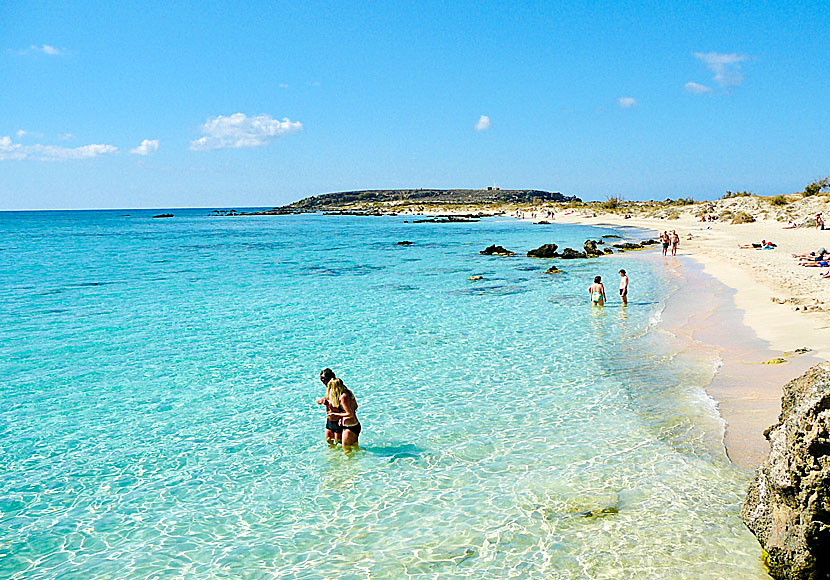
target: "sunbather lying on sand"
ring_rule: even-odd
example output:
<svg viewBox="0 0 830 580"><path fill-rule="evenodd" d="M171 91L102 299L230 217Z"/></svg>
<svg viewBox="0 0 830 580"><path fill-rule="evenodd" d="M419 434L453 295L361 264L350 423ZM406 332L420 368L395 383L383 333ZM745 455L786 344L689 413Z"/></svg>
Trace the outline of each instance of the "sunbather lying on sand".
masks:
<svg viewBox="0 0 830 580"><path fill-rule="evenodd" d="M792 254L793 257L815 259L820 257L827 253L826 249L823 247L816 250L817 251L801 254Z"/></svg>
<svg viewBox="0 0 830 580"><path fill-rule="evenodd" d="M761 243L739 244L739 248L746 249L773 249L778 246L771 242L765 241L767 240L762 240Z"/></svg>
<svg viewBox="0 0 830 580"><path fill-rule="evenodd" d="M823 259L818 261L810 261L800 262L799 265L806 267L826 267L830 266L830 262Z"/></svg>

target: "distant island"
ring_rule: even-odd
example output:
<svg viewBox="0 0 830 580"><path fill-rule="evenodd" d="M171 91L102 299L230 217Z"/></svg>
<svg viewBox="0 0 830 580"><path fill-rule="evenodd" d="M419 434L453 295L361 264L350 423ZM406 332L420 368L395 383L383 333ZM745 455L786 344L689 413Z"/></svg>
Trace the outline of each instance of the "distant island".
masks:
<svg viewBox="0 0 830 580"><path fill-rule="evenodd" d="M363 190L331 193L307 197L287 205L268 210L252 212L237 212L233 210L219 210L215 212L227 215L274 215L321 212L338 212L378 214L403 209L420 211L458 209L479 209L483 206L493 207L506 205L581 202L577 196L566 196L561 193L527 189L512 190L490 187L483 189L419 189Z"/></svg>

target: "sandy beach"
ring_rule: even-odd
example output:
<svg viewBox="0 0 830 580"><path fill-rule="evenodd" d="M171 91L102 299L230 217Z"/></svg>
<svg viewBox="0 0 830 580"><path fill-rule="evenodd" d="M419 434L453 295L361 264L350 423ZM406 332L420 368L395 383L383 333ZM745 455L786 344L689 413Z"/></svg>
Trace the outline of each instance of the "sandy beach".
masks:
<svg viewBox="0 0 830 580"><path fill-rule="evenodd" d="M631 217L608 213L590 214L575 212L568 215L556 214L555 222L594 225L632 226L655 231L676 230L681 239L677 260L665 258L667 268L682 268L683 260L692 260L702 266L702 271L730 289L727 300L734 307L700 311L696 320L684 320L682 325L693 339L713 345L720 349L723 365L707 391L717 402L727 424L725 441L729 455L739 465L750 468L760 462L769 449L762 432L778 417L783 384L804 372L809 366L830 359L830 314L825 310L830 303L830 281L819 276L826 268L802 268L792 254L809 252L830 245L830 231L811 228L785 229L783 222L762 219L752 223L701 222L689 215L671 220L648 217ZM738 246L763 240L773 241L778 247L773 250L742 249ZM794 351L809 348L809 353L802 355ZM689 282L692 286L701 280L691 277ZM785 362L763 364L779 358ZM741 329L743 325L752 330L748 333Z"/></svg>

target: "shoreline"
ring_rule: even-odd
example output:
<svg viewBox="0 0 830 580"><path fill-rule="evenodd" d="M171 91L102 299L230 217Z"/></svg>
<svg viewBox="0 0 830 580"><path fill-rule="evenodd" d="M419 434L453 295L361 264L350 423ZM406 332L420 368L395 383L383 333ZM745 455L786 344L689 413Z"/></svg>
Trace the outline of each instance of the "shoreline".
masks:
<svg viewBox="0 0 830 580"><path fill-rule="evenodd" d="M682 237L676 260L650 251L648 258L664 259L671 273L682 278L680 293L673 300L685 303L678 313L668 303L665 324L670 332L688 339L690 348L709 347L718 351L721 363L705 391L713 399L724 422L724 445L728 458L739 467L753 469L765 459L770 450L763 432L778 420L784 384L804 373L808 368L830 359L830 318L827 312L812 310L802 296L810 280L827 283L816 296L818 305L829 301L830 281L817 279L819 268L798 268L790 254L811 249L807 244L825 245L824 241L815 241L810 230L782 230L780 223L766 223L734 225L642 218L626 219L620 216L601 214L596 217L573 214L566 216L557 215L554 222L596 226L635 227L652 232L675 228ZM775 251L739 250L738 244L756 240L774 239L780 245ZM797 348L812 349L804 355L792 354ZM780 357L786 362L779 364L763 364Z"/></svg>

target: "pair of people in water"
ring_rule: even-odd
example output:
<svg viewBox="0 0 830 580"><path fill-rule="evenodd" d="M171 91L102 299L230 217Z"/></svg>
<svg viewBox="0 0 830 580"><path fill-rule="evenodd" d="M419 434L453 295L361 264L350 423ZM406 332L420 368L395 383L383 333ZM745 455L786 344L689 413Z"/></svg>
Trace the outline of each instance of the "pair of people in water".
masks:
<svg viewBox="0 0 830 580"><path fill-rule="evenodd" d="M593 285L589 286L588 290L592 304L596 306L603 306L607 300L604 285L600 276L595 276ZM629 280L625 270L621 269L619 272L620 276L620 286L619 291L621 299L623 305L627 305L628 288Z"/></svg>
<svg viewBox="0 0 830 580"><path fill-rule="evenodd" d="M332 445L342 444L344 451L357 446L359 437L362 427L357 417L356 413L358 406L356 399L352 391L346 387L342 380L336 377L333 371L329 368L324 368L320 374L320 380L327 387L324 396L316 400L317 404L325 406L326 413L325 438Z"/></svg>

